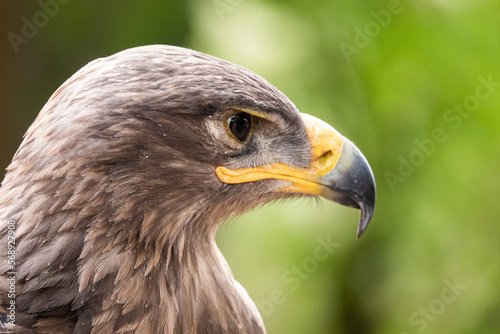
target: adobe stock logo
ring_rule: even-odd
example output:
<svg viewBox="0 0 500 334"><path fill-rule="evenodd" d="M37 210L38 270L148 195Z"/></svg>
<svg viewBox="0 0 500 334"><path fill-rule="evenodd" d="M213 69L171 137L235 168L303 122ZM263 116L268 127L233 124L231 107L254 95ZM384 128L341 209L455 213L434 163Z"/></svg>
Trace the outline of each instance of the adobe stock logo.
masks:
<svg viewBox="0 0 500 334"><path fill-rule="evenodd" d="M303 259L299 265L292 265L289 269L282 273L281 279L285 287L283 288L276 288L271 291L269 298L256 303L261 314L267 317L271 316L275 310L277 306L282 304L287 300L287 296L298 289L299 289L303 281L307 280L319 267L320 263L325 261L330 258L339 246L340 248L340 244L333 242L330 234L326 237L317 237L317 244L311 255Z"/></svg>
<svg viewBox="0 0 500 334"><path fill-rule="evenodd" d="M243 2L243 0L214 0L212 3L221 21L225 19L225 13L227 12L231 12Z"/></svg>
<svg viewBox="0 0 500 334"><path fill-rule="evenodd" d="M363 29L356 26L354 29L355 35L353 42L354 45L345 42L340 44L340 47L348 63L352 62L352 56L359 53L372 42L373 39L380 34L381 30L390 24L394 15L401 13L404 8L401 4L400 0L389 0L387 4L387 9L383 9L379 11L371 11L370 13L373 19L364 25Z"/></svg>
<svg viewBox="0 0 500 334"><path fill-rule="evenodd" d="M445 286L437 297L433 299L426 305L418 308L418 310L410 314L408 321L410 325L414 327L418 333L421 333L428 329L429 325L438 319L441 314L445 312L446 308L457 300L462 293L464 291L469 287L459 283L457 277L452 282L446 278L443 282ZM399 334L410 334L406 330Z"/></svg>
<svg viewBox="0 0 500 334"><path fill-rule="evenodd" d="M398 184L404 183L407 179L413 175L417 168L425 163L426 159L436 152L437 147L447 141L452 130L454 131L460 128L464 121L470 117L474 112L480 108L482 102L490 98L500 86L500 82L494 80L491 74L487 76L478 76L479 83L472 94L465 97L461 103L455 103L452 107L445 110L442 114L442 119L447 127L437 127L432 130L428 137L421 139L415 139L414 144L415 148L407 154L398 156L398 165L396 170L392 171L388 170L384 173L385 179L391 191L394 192Z"/></svg>
<svg viewBox="0 0 500 334"><path fill-rule="evenodd" d="M19 51L19 46L22 44L26 44L38 34L40 28L45 27L48 23L50 18L54 17L59 11L60 5L67 4L71 0L39 0L38 4L41 9L33 14L31 20L24 16L21 19L22 25L19 33L8 32L7 37L16 55Z"/></svg>

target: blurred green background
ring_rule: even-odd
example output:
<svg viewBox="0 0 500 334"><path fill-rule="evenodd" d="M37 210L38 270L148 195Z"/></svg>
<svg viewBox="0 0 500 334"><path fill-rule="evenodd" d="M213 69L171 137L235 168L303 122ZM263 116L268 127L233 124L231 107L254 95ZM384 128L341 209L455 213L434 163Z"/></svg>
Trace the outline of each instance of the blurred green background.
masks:
<svg viewBox="0 0 500 334"><path fill-rule="evenodd" d="M358 212L321 200L299 200L270 204L223 225L218 235L218 243L237 277L258 305L269 333L498 333L500 328L500 234L499 230L500 150L500 2L495 0L341 1L278 0L102 1L57 0L58 8L47 6L54 1L0 1L1 73L0 161L1 175L39 110L61 83L89 61L130 47L148 44L171 44L192 48L241 64L263 76L290 97L301 111L320 117L357 144L371 164L377 180L378 200L372 224L360 240L355 240Z"/></svg>

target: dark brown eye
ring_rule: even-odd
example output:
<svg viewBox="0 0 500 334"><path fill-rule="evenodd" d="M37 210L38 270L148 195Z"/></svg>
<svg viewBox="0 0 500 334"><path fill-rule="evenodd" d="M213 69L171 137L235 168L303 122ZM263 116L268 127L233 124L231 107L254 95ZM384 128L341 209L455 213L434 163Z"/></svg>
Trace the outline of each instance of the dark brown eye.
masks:
<svg viewBox="0 0 500 334"><path fill-rule="evenodd" d="M240 113L231 116L227 119L227 123L230 131L236 138L242 142L246 141L251 133L252 127L252 115L245 113Z"/></svg>

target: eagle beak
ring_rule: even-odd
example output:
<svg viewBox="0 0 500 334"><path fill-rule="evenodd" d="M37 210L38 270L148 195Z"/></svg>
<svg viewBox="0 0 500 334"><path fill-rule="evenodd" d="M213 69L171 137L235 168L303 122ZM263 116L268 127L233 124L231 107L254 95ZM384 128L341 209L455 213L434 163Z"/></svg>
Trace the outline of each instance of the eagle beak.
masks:
<svg viewBox="0 0 500 334"><path fill-rule="evenodd" d="M324 186L322 193L320 195L327 199L346 206L361 209L357 232L358 239L366 229L373 214L375 204L376 190L374 177L370 167L367 161L358 148L349 140L343 137L343 143L341 153L335 167L326 174L319 178L318 182Z"/></svg>
<svg viewBox="0 0 500 334"><path fill-rule="evenodd" d="M276 179L288 181L286 186L282 187L279 191L318 195L345 206L361 209L357 233L358 239L366 228L373 214L375 202L376 193L374 176L367 161L358 148L350 141L341 135L328 124L310 115L302 114L311 148L311 162L308 168L293 167L280 163L265 166L237 169L230 169L218 166L215 172L222 182L233 184L249 182L266 179Z"/></svg>
<svg viewBox="0 0 500 334"><path fill-rule="evenodd" d="M357 233L358 239L368 226L374 211L376 192L375 179L368 162L358 148L349 140L340 134L328 124L310 115L302 114L308 136L312 149L312 169L316 171L316 182L320 185L319 192L320 196L345 206L361 209Z"/></svg>

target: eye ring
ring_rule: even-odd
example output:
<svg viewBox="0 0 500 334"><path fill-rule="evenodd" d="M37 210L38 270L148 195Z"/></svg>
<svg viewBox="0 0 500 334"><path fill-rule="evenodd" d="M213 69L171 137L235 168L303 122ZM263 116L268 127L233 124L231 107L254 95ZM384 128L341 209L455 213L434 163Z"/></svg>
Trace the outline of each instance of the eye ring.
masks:
<svg viewBox="0 0 500 334"><path fill-rule="evenodd" d="M234 114L228 117L226 121L228 129L234 138L241 142L245 142L249 139L252 132L253 123L253 119L252 115L244 112Z"/></svg>

